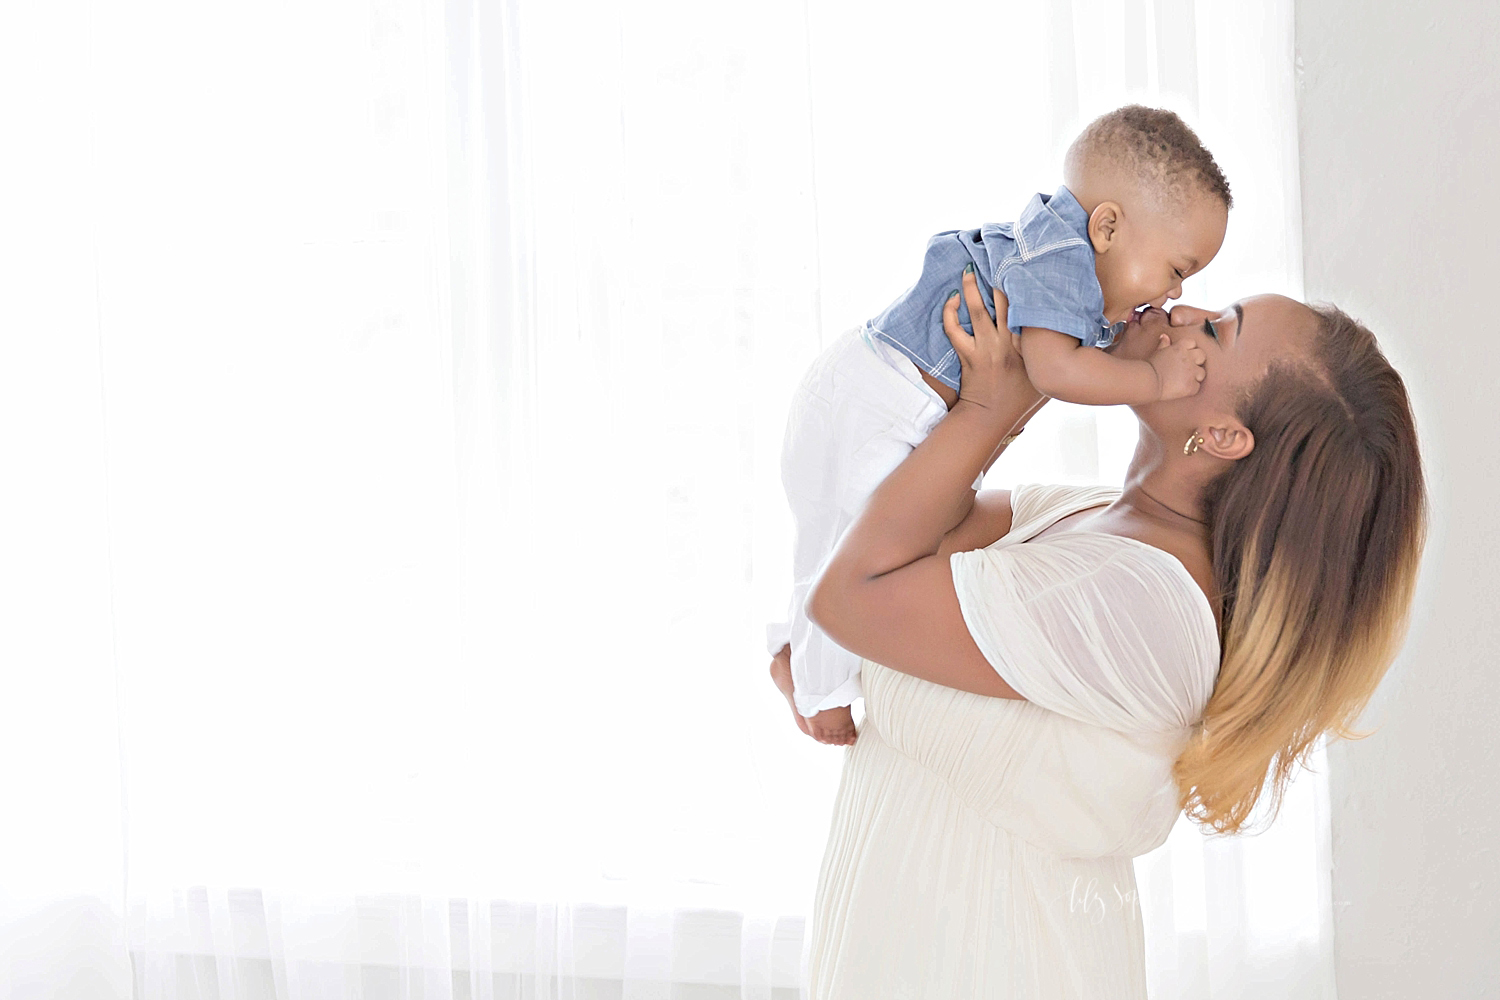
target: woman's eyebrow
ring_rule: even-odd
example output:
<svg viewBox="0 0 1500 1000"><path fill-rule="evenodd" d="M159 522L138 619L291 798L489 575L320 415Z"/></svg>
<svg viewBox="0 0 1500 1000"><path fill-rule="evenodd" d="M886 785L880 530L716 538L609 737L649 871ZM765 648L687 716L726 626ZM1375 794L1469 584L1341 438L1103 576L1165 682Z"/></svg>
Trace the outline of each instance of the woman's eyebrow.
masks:
<svg viewBox="0 0 1500 1000"><path fill-rule="evenodd" d="M1242 307L1237 301L1232 307L1237 317L1236 340L1242 335L1244 323L1244 312Z"/></svg>

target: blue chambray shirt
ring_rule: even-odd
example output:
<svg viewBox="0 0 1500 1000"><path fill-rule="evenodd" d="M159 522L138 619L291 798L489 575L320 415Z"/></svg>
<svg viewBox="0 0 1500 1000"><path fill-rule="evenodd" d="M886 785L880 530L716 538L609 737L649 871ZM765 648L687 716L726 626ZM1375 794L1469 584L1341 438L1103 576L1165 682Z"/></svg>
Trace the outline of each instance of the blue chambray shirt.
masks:
<svg viewBox="0 0 1500 1000"><path fill-rule="evenodd" d="M960 384L960 363L942 328L942 310L949 292L960 287L964 266L974 263L980 292L992 318L995 311L991 286L1002 288L1009 302L1008 325L1017 334L1024 327L1052 329L1078 338L1085 346L1108 347L1126 324L1108 325L1103 314L1103 294L1095 273L1095 254L1087 235L1088 215L1065 185L1051 196L1036 194L1015 223L986 224L977 229L938 233L927 244L921 275L916 284L867 324L871 333L891 343L924 371L956 390ZM958 314L964 329L973 335L968 311L961 299Z"/></svg>

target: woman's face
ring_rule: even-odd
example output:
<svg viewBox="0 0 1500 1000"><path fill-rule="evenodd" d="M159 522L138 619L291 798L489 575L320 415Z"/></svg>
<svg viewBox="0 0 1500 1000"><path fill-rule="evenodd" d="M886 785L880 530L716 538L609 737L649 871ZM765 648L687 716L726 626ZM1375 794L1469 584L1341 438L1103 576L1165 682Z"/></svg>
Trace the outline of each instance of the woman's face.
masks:
<svg viewBox="0 0 1500 1000"><path fill-rule="evenodd" d="M1153 308L1132 319L1112 353L1125 358L1144 359L1155 350L1161 333L1166 333L1174 343L1187 337L1205 351L1205 375L1197 395L1134 407L1138 417L1164 437L1183 435L1235 416L1244 391L1259 382L1275 359L1308 357L1317 328L1317 316L1303 304L1279 295L1254 296L1217 311L1177 304L1169 313Z"/></svg>

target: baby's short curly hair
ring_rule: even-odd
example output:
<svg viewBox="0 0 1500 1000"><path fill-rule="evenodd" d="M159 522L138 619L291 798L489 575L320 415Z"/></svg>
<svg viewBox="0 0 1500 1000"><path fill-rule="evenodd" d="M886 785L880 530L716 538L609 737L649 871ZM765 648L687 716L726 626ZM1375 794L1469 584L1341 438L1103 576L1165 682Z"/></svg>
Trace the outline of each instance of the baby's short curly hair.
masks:
<svg viewBox="0 0 1500 1000"><path fill-rule="evenodd" d="M1069 173L1106 165L1123 168L1137 176L1147 190L1166 198L1179 198L1191 189L1217 197L1227 209L1234 206L1229 184L1218 164L1190 127L1175 112L1138 105L1124 106L1101 116L1090 123L1069 147L1065 163Z"/></svg>

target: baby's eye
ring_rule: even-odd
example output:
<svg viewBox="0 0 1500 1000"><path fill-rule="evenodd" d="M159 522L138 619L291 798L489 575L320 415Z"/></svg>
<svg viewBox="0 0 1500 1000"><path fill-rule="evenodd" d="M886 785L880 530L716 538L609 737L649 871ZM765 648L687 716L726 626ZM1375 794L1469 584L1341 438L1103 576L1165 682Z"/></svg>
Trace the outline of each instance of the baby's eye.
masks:
<svg viewBox="0 0 1500 1000"><path fill-rule="evenodd" d="M1180 269L1174 267L1174 272L1179 280L1185 280L1185 276L1184 272Z"/></svg>

